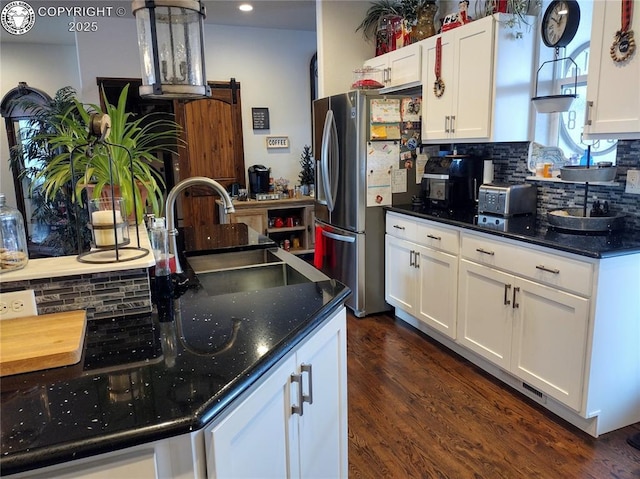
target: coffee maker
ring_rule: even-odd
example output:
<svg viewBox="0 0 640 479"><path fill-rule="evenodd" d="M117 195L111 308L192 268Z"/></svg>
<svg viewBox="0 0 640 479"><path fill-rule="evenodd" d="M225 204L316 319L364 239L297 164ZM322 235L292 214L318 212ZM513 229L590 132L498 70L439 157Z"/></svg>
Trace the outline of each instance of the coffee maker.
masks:
<svg viewBox="0 0 640 479"><path fill-rule="evenodd" d="M476 208L479 187L482 183L483 173L483 160L467 155L458 155L454 154L435 157L430 157L425 165L421 186L423 203L429 208L443 209L458 212L470 212Z"/></svg>
<svg viewBox="0 0 640 479"><path fill-rule="evenodd" d="M257 194L264 194L269 193L270 168L268 168L263 165L254 165L248 168L250 197L255 199Z"/></svg>

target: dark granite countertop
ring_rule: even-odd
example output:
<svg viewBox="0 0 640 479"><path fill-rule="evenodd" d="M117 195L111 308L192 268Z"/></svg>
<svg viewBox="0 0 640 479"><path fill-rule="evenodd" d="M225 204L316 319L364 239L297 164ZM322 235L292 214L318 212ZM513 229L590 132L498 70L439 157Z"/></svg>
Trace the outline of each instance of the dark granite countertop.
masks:
<svg viewBox="0 0 640 479"><path fill-rule="evenodd" d="M346 286L322 276L309 282L254 291L210 296L198 282L192 280L188 289L174 301L173 316L167 321L160 321L157 314L91 320L88 325L83 358L77 365L5 377L1 383L2 428L0 465L2 475L33 469L191 432L203 427L342 305L350 291ZM239 249L230 244L216 246L228 250ZM244 245L239 247L262 247L259 241L254 245ZM302 260L290 256L293 262Z"/></svg>
<svg viewBox="0 0 640 479"><path fill-rule="evenodd" d="M384 207L387 211L391 211L434 221L524 242L593 258L603 258L629 254L640 253L640 235L634 232L624 232L591 234L563 232L543 224L535 216L511 217L504 231L495 229L492 224L484 224L479 221L476 212L454 213L438 210L431 210L409 204Z"/></svg>

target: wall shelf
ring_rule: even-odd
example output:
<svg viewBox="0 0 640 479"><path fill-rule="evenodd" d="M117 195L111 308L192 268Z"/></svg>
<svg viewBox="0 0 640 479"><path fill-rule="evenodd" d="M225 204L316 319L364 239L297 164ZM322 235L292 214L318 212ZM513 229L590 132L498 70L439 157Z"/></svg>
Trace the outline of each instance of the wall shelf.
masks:
<svg viewBox="0 0 640 479"><path fill-rule="evenodd" d="M560 178L552 177L553 178L548 178L537 176L528 176L524 179L531 181L536 181L554 183L566 183L581 184L585 184L585 182L577 181L567 181ZM589 185L610 186L621 186L621 182L611 181L598 181L596 182L589 182Z"/></svg>

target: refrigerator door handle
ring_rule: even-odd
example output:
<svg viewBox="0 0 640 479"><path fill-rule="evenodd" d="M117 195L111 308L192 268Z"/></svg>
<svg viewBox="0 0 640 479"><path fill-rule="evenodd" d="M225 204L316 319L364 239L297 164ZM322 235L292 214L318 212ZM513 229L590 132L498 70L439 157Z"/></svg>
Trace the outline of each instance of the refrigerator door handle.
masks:
<svg viewBox="0 0 640 479"><path fill-rule="evenodd" d="M337 129L333 111L328 109L325 119L322 141L321 168L324 192L327 207L329 211L333 211L335 204L335 200L337 193L337 176L339 169L339 151Z"/></svg>
<svg viewBox="0 0 640 479"><path fill-rule="evenodd" d="M322 231L322 235L329 238L339 241L351 243L354 243L356 239L355 237L341 235L327 231L323 229Z"/></svg>
<svg viewBox="0 0 640 479"><path fill-rule="evenodd" d="M322 179L322 184L325 202L329 211L333 211L334 204L330 192L329 167L329 163L331 155L330 149L331 145L331 131L333 123L333 111L329 109L326 114L323 128L321 152L320 167Z"/></svg>

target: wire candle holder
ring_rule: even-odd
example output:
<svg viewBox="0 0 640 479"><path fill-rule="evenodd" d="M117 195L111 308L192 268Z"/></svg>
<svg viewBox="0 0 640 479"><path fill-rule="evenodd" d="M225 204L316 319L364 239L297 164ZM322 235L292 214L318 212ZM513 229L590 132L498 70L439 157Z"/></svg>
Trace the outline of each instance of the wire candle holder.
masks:
<svg viewBox="0 0 640 479"><path fill-rule="evenodd" d="M110 147L122 148L128 155L131 174L131 190L135 196L135 179L133 173L133 159L130 151L124 146L106 141L108 129L101 128L96 131L96 125L110 122L108 116L101 114L93 114L91 121L89 140L86 144L75 146L70 153L71 178L75 178L73 155L77 148L86 147L83 153L91 160L94 156L94 148L104 148L108 159L109 175L109 189L105 195L102 191L99 198L87 198L89 213L89 220L88 227L92 233L92 246L90 250L79 254L76 260L86 263L100 264L129 261L141 258L149 254L149 250L141 246L139 227L135 227L136 239L135 245L130 245L128 217L124 198L116 196L113 161ZM134 197L133 206L133 216L134 220L138 218L137 203ZM77 193L75 186L72 190L72 196L75 202ZM88 161L87 170L91 165L91 161Z"/></svg>

